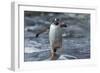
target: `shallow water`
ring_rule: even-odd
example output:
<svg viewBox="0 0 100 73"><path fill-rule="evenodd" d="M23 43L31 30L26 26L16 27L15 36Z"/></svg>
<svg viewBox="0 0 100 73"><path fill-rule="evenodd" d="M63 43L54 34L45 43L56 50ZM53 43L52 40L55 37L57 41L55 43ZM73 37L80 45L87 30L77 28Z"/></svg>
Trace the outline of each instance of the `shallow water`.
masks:
<svg viewBox="0 0 100 73"><path fill-rule="evenodd" d="M25 46L24 57L24 61L41 61L49 59L47 60L49 60L50 56L50 47L48 38L48 34L46 33L42 34L37 38L36 39L35 34L28 32L26 32L27 34L25 38L25 44L24 48ZM87 37L83 37L85 38L63 38L63 46L64 50L63 53L59 53L61 52L60 48L57 52L58 54L58 58L56 59L60 60L62 60L69 59L67 60L74 59L85 59L90 58L90 49L89 38Z"/></svg>
<svg viewBox="0 0 100 73"><path fill-rule="evenodd" d="M44 29L49 27L52 22L53 19L56 18L61 18L65 24L68 24L68 27L66 28L64 34L65 32L65 37L63 37L63 47L64 49L62 53L61 52L60 48L58 51L57 49L57 60L64 60L81 59L89 59L90 57L90 15L85 13L86 14L76 13L56 13L48 12L50 13L42 12L27 11L23 14L25 15L24 20L24 27L25 25L24 34L24 60L25 62L30 61L41 61L50 60L50 48L48 36L48 32L47 32L40 34L38 38L34 37L36 36L36 32L41 31L41 29ZM30 28L30 32L29 30Z"/></svg>

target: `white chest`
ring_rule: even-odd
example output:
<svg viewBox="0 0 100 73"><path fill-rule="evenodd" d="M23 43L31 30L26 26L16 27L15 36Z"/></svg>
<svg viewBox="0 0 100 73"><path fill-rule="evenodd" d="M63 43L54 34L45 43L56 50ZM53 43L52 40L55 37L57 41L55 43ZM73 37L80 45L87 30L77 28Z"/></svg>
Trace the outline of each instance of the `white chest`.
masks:
<svg viewBox="0 0 100 73"><path fill-rule="evenodd" d="M56 25L52 25L51 23L49 34L49 38L50 42L51 43L56 40L61 40L62 38L62 28Z"/></svg>

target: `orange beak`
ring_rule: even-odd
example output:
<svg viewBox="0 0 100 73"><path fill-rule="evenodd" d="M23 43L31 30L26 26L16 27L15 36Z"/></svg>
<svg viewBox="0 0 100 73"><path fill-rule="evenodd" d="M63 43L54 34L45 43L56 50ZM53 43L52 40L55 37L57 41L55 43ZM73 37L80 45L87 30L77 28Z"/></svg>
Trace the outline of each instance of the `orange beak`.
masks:
<svg viewBox="0 0 100 73"><path fill-rule="evenodd" d="M66 24L62 22L61 24L60 22L60 27L67 27L67 25Z"/></svg>

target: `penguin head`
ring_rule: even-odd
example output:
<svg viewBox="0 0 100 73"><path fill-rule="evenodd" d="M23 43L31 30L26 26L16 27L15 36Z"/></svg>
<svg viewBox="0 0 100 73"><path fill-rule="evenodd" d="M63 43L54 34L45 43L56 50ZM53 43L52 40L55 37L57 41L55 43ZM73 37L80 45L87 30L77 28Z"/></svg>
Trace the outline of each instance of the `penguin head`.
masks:
<svg viewBox="0 0 100 73"><path fill-rule="evenodd" d="M57 18L54 19L54 24L59 26L62 27L67 27L67 25L59 19Z"/></svg>
<svg viewBox="0 0 100 73"><path fill-rule="evenodd" d="M54 24L56 25L60 25L59 24L60 19L55 18L54 20Z"/></svg>

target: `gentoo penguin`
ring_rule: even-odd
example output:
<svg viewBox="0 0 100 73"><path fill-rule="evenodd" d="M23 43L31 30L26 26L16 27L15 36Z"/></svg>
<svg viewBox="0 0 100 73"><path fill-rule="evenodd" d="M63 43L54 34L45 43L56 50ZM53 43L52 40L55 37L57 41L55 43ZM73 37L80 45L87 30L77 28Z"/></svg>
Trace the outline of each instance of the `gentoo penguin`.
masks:
<svg viewBox="0 0 100 73"><path fill-rule="evenodd" d="M51 60L55 60L56 58L56 52L58 48L62 48L62 39L63 27L67 27L65 24L60 21L60 19L55 18L53 23L50 25L49 38L51 50Z"/></svg>

